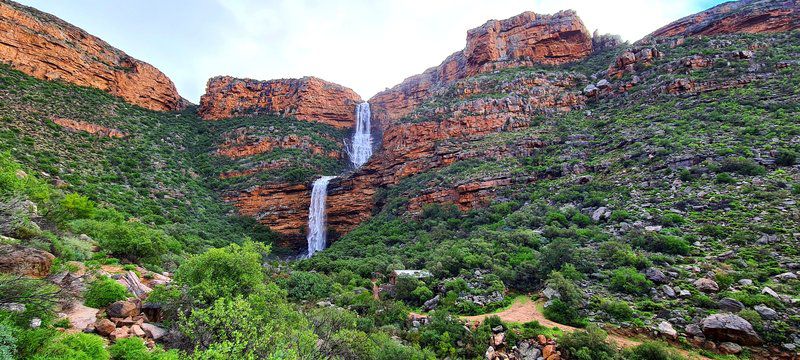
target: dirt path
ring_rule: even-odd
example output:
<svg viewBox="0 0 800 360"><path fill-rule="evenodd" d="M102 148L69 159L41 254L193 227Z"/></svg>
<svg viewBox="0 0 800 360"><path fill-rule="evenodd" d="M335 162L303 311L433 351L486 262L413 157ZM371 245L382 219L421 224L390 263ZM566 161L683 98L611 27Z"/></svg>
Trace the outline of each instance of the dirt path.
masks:
<svg viewBox="0 0 800 360"><path fill-rule="evenodd" d="M509 308L495 313L472 316L463 316L462 318L468 321L480 323L486 318L490 316L497 316L505 322L525 323L526 322L536 321L545 327L552 328L554 327L566 332L570 332L578 330L577 328L557 323L547 319L543 315L540 310L541 303L532 301L528 296L520 296ZM634 347L643 343L635 339L609 334L608 339L619 347L624 348ZM712 360L704 356L692 353L683 349L675 348L681 355L688 359L697 360Z"/></svg>

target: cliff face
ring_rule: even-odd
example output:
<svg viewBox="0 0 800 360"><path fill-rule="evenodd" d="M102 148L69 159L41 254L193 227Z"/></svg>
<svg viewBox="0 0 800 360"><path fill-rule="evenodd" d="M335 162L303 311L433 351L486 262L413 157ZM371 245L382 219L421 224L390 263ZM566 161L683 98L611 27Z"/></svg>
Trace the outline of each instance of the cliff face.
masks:
<svg viewBox="0 0 800 360"><path fill-rule="evenodd" d="M10 64L13 68L35 77L48 80L60 80L79 85L97 88L123 98L130 103L154 110L165 111L178 110L185 107L185 102L179 95L174 85L170 79L153 66L133 58L96 37L51 15L5 0L0 2L0 61Z"/></svg>
<svg viewBox="0 0 800 360"><path fill-rule="evenodd" d="M299 79L287 79L262 81L224 76L212 78L208 82L206 92L201 98L199 113L205 120L216 120L233 117L262 114L278 114L293 117L300 120L319 122L339 128L351 128L355 120L355 106L362 101L360 96L348 88L313 77L306 77Z"/></svg>
<svg viewBox="0 0 800 360"><path fill-rule="evenodd" d="M369 101L373 109L373 120L379 123L384 131L394 122L410 113L433 94L438 89L457 80L502 69L540 64L556 65L583 59L592 52L592 37L574 11L563 11L552 15L543 15L527 12L505 20L492 20L480 27L468 31L466 48L449 56L440 66L429 69L422 74L413 76L391 89L377 94Z"/></svg>
<svg viewBox="0 0 800 360"><path fill-rule="evenodd" d="M681 19L663 27L650 34L645 40L657 37L689 36L698 35L715 35L737 33L751 33L782 32L800 29L800 2L793 0L744 0L733 2L725 3L705 11Z"/></svg>

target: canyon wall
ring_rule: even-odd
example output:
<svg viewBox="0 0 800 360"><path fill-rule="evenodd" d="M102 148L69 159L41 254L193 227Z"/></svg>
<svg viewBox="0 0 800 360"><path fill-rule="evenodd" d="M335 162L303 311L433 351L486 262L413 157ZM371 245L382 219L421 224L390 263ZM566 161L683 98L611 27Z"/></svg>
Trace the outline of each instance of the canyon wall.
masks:
<svg viewBox="0 0 800 360"><path fill-rule="evenodd" d="M180 97L173 83L167 76L151 65L133 58L98 38L56 17L11 1L3 0L0 3L0 60L15 69L37 78L49 80L60 80L82 86L94 87L120 97L133 104L153 110L164 111L180 110L188 103Z"/></svg>
<svg viewBox="0 0 800 360"><path fill-rule="evenodd" d="M782 32L800 29L800 2L793 0L743 0L722 4L705 11L680 19L661 28L646 37L643 41L658 37L690 36L697 35L715 35L735 33L749 33Z"/></svg>
<svg viewBox="0 0 800 360"><path fill-rule="evenodd" d="M384 131L398 120L408 115L418 106L431 97L435 91L457 80L502 69L540 64L558 65L583 59L592 53L592 37L574 11L564 11L551 15L542 15L528 12L503 20L492 20L477 28L468 31L466 48L448 57L443 63L420 74L413 76L391 89L381 92L369 100L373 110L373 121L379 124Z"/></svg>
<svg viewBox="0 0 800 360"><path fill-rule="evenodd" d="M217 120L234 117L263 114L276 114L293 117L299 120L319 122L339 128L351 128L355 121L355 106L362 101L359 95L348 88L313 77L306 77L299 79L286 79L263 81L222 76L213 78L208 81L206 92L201 98L199 112L202 118L209 120Z"/></svg>

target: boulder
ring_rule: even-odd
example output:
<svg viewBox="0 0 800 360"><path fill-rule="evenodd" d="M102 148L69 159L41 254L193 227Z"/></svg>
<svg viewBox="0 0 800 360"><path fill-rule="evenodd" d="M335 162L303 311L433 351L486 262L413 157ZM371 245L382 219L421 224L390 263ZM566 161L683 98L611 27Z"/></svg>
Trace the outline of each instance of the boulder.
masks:
<svg viewBox="0 0 800 360"><path fill-rule="evenodd" d="M662 285L661 288L662 292L668 297L670 298L674 298L677 296L675 290L671 287L670 286L665 284L666 285Z"/></svg>
<svg viewBox="0 0 800 360"><path fill-rule="evenodd" d="M719 291L719 287L717 283L713 280L706 278L701 278L696 280L693 284L699 291L710 293L714 293Z"/></svg>
<svg viewBox="0 0 800 360"><path fill-rule="evenodd" d="M144 330L139 326L141 325L132 325L130 329L130 334L131 334L138 337L144 337L146 334Z"/></svg>
<svg viewBox="0 0 800 360"><path fill-rule="evenodd" d="M430 311L436 308L438 305L440 298L440 297L437 293L437 295L430 299L424 302L423 307L424 310L425 308L425 311Z"/></svg>
<svg viewBox="0 0 800 360"><path fill-rule="evenodd" d="M104 336L108 336L113 333L117 329L114 323L107 319L100 319L94 323L95 331L99 334Z"/></svg>
<svg viewBox="0 0 800 360"><path fill-rule="evenodd" d="M708 338L720 341L727 341L748 346L758 346L763 344L763 340L755 331L750 323L739 316L732 314L714 314L703 319L700 325L704 335Z"/></svg>
<svg viewBox="0 0 800 360"><path fill-rule="evenodd" d="M678 334L677 332L672 325L672 324L666 321L662 321L657 327L656 330L661 334L670 338L675 339L676 339Z"/></svg>
<svg viewBox="0 0 800 360"><path fill-rule="evenodd" d="M127 318L132 317L138 315L139 311L137 305L132 302L123 300L113 303L107 307L106 311L109 317L116 318Z"/></svg>
<svg viewBox="0 0 800 360"><path fill-rule="evenodd" d="M722 342L718 347L718 349L722 354L727 355L733 355L741 353L742 349L743 348L739 345L731 342Z"/></svg>
<svg viewBox="0 0 800 360"><path fill-rule="evenodd" d="M773 309L763 304L759 304L754 307L754 310L759 313L760 316L765 319L770 320L774 320L778 318L778 312Z"/></svg>
<svg viewBox="0 0 800 360"><path fill-rule="evenodd" d="M47 252L32 248L14 245L0 245L0 273L4 273L35 277L46 277L49 273L55 256Z"/></svg>
<svg viewBox="0 0 800 360"><path fill-rule="evenodd" d="M149 323L145 323L140 326L144 332L146 336L155 340L161 339L165 335L167 335L167 331L155 325Z"/></svg>
<svg viewBox="0 0 800 360"><path fill-rule="evenodd" d="M655 283L661 283L661 284L669 282L669 278L660 270L655 268L649 268L645 270L645 275L647 278Z"/></svg>
<svg viewBox="0 0 800 360"><path fill-rule="evenodd" d="M721 310L727 311L733 313L737 313L744 309L744 305L740 302L734 299L728 298L724 298L719 301L718 305Z"/></svg>
<svg viewBox="0 0 800 360"><path fill-rule="evenodd" d="M130 329L127 327L118 327L112 332L108 335L108 338L113 341L115 341L121 339L130 337Z"/></svg>
<svg viewBox="0 0 800 360"><path fill-rule="evenodd" d="M551 344L547 345L543 348L543 356L545 359L549 359L551 356L555 354L555 345Z"/></svg>

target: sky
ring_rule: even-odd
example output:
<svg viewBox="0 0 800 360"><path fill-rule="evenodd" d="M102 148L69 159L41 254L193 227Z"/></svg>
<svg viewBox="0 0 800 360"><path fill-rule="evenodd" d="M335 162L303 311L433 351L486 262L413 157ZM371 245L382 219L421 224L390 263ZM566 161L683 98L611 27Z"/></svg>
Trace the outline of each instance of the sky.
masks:
<svg viewBox="0 0 800 360"><path fill-rule="evenodd" d="M722 2L723 0L373 0L143 0L130 1L109 0L16 0L55 15L97 36L134 57L156 66L174 81L181 95L194 103L198 102L210 77L228 75L262 80L314 76L352 88L365 99L414 75L439 64L449 55L465 47L467 30L477 27L491 19L504 19L526 11L547 14L566 9L575 9L589 30L622 35L624 40L633 42L664 25Z"/></svg>

